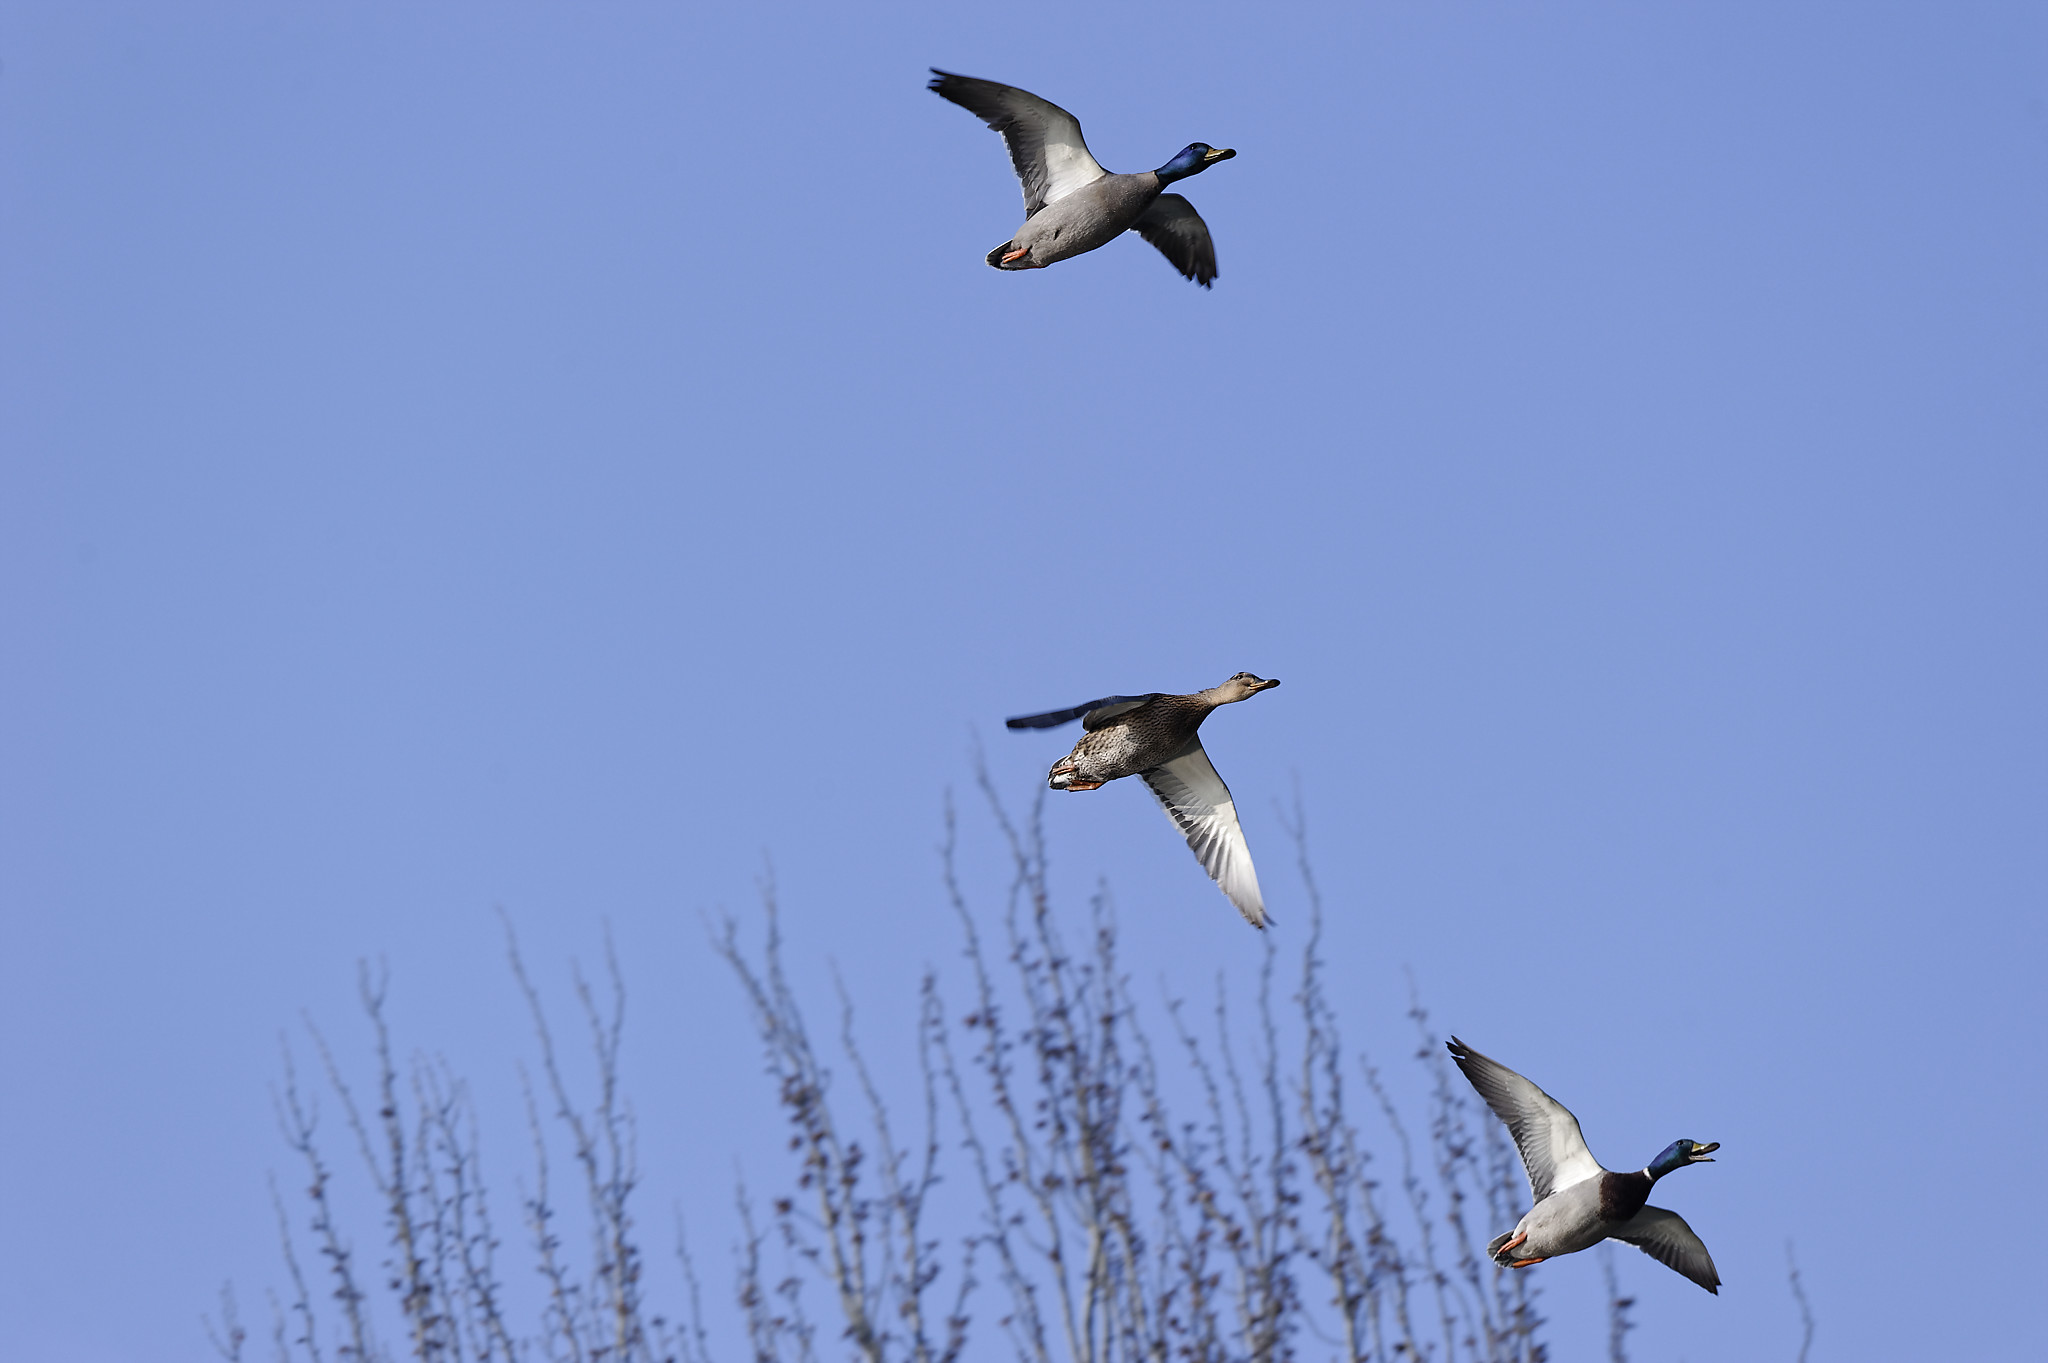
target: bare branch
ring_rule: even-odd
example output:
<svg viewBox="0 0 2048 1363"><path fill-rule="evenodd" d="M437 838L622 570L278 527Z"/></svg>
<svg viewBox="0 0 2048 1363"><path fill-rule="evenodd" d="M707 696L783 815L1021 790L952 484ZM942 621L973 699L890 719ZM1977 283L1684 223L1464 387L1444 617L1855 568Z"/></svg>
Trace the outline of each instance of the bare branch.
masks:
<svg viewBox="0 0 2048 1363"><path fill-rule="evenodd" d="M1634 1324L1629 1318L1629 1312L1635 1304L1635 1298L1622 1296L1615 1268L1615 1259L1612 1241L1604 1241L1597 1247L1606 1292L1609 1327L1608 1332L1609 1363L1628 1363L1625 1339L1627 1332L1634 1328Z"/></svg>
<svg viewBox="0 0 2048 1363"><path fill-rule="evenodd" d="M223 1284L220 1296L221 1319L218 1327L210 1317L202 1317L202 1323L212 1347L229 1363L241 1363L243 1346L248 1334L240 1323L235 1295L231 1284Z"/></svg>
<svg viewBox="0 0 2048 1363"><path fill-rule="evenodd" d="M911 1071L870 1068L852 993L836 971L838 1055L822 1056L787 971L777 894L763 881L761 940L749 948L731 919L713 927L710 945L739 981L788 1130L786 1173L760 1205L736 1187L735 1331L756 1363L962 1363L975 1325L1005 1334L1020 1363L1276 1363L1331 1356L1349 1363L1536 1363L1544 1358L1528 1275L1501 1272L1481 1249L1489 1226L1512 1225L1523 1201L1519 1158L1452 1072L1410 987L1420 1075L1427 1083L1427 1145L1413 1138L1385 1075L1343 1041L1323 959L1324 903L1311 866L1300 800L1282 812L1310 909L1297 980L1283 981L1277 937L1267 934L1250 1001L1217 978L1211 1016L1197 1024L1170 988L1141 1010L1119 960L1115 906L1102 889L1084 917L1058 912L1049 893L1041 792L1025 818L1013 818L978 768L990 824L1009 861L1005 891L978 909L960 882L957 819L949 798L941 857L945 891L961 934L965 1012L951 1013L937 969L918 980L914 1100L890 1093ZM382 971L360 966L358 986L373 1045L375 1082L355 1089L322 1033L307 1027L368 1182L362 1194L390 1244L383 1294L370 1301L322 1149L316 1102L301 1090L288 1047L275 1105L285 1141L303 1163L312 1211L299 1231L325 1263L321 1291L310 1288L282 1195L274 1190L288 1290L271 1298L278 1363L368 1363L385 1358L375 1330L404 1324L410 1356L435 1363L712 1363L718 1345L678 1214L683 1310L655 1314L630 1205L639 1182L634 1115L621 1080L627 989L609 929L601 980L569 972L591 1054L588 1071L561 1053L509 920L503 919L507 964L532 1023L538 1063L518 1070L534 1167L518 1193L536 1294L504 1286L470 1090L443 1060L416 1054L399 1082ZM1622 1360L1632 1306L1606 1253L1610 1359ZM230 1363L248 1351L231 1292L207 1336ZM552 1174L565 1148L583 1195L565 1233ZM1384 1135L1394 1140L1402 1196L1389 1199L1374 1178ZM1347 1105L1361 1080L1387 1130L1368 1137ZM978 1267L997 1289L995 1309L971 1317ZM1794 1263L1790 1284L1811 1346L1813 1319Z"/></svg>
<svg viewBox="0 0 2048 1363"><path fill-rule="evenodd" d="M1804 1289L1791 1242L1787 1241L1787 1254L1789 1286L1799 1310L1802 1327L1802 1337L1796 1363L1806 1363L1814 1336L1816 1324L1809 1300Z"/></svg>

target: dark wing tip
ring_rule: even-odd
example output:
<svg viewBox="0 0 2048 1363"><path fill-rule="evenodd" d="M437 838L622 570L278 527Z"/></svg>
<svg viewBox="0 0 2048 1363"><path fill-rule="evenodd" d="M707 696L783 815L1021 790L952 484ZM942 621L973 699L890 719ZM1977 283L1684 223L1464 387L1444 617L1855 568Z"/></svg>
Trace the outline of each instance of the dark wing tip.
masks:
<svg viewBox="0 0 2048 1363"><path fill-rule="evenodd" d="M1005 722L1006 727L1012 730L1055 728L1079 718L1090 707L1084 706L1071 709L1008 718Z"/></svg>
<svg viewBox="0 0 2048 1363"><path fill-rule="evenodd" d="M1131 228L1157 249L1180 275L1207 290L1218 276L1213 241L1205 222L1185 197L1178 194L1161 194L1146 210Z"/></svg>

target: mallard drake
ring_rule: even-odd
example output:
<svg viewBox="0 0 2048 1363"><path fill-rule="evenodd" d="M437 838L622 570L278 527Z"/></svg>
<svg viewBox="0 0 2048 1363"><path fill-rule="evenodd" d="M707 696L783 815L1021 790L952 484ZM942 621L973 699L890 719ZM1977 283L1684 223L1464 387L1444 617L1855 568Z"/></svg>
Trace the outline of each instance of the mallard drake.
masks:
<svg viewBox="0 0 2048 1363"><path fill-rule="evenodd" d="M1081 719L1086 732L1070 753L1054 764L1047 777L1050 788L1072 792L1087 791L1132 774L1141 776L1212 879L1253 927L1264 929L1267 919L1254 867L1228 790L1201 745L1197 731L1212 711L1281 684L1241 671L1216 687L1183 696L1161 693L1105 697L1064 709L1006 720L1010 729L1044 729Z"/></svg>
<svg viewBox="0 0 2048 1363"><path fill-rule="evenodd" d="M1158 170L1129 174L1110 174L1090 155L1077 120L1065 110L1022 89L933 69L930 90L976 114L1004 137L1015 170L1022 183L1026 221L1011 240L993 249L986 258L991 267L1013 270L1040 268L1099 247L1132 229L1160 250L1182 275L1208 289L1217 275L1214 246L1207 226L1184 196L1162 192L1165 186L1237 155L1235 151L1192 142Z"/></svg>
<svg viewBox="0 0 2048 1363"><path fill-rule="evenodd" d="M1655 1181L1686 1165L1708 1161L1720 1143L1701 1144L1684 1138L1671 1143L1643 1170L1621 1173L1607 1170L1592 1157L1573 1114L1529 1080L1453 1038L1446 1044L1458 1066L1515 1140L1529 1180L1534 1204L1513 1230L1499 1235L1488 1246L1488 1254L1503 1267L1523 1268L1556 1256L1576 1252L1609 1238L1628 1242L1717 1296L1720 1283L1713 1261L1700 1239L1678 1214L1646 1204Z"/></svg>

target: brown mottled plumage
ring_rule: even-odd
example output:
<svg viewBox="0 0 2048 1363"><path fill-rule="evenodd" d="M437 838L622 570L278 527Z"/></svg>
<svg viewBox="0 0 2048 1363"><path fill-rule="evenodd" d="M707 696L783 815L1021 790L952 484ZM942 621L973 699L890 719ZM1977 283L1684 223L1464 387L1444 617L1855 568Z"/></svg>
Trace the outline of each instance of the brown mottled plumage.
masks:
<svg viewBox="0 0 2048 1363"><path fill-rule="evenodd" d="M1256 928L1268 922L1256 877L1229 792L1201 746L1198 731L1208 715L1221 705L1238 702L1280 683L1242 671L1216 687L1188 695L1154 694L1106 697L1062 710L1009 719L1012 729L1055 727L1080 717L1087 732L1070 753L1054 764L1047 777L1051 788L1073 792L1091 790L1126 776L1140 774L1217 885Z"/></svg>

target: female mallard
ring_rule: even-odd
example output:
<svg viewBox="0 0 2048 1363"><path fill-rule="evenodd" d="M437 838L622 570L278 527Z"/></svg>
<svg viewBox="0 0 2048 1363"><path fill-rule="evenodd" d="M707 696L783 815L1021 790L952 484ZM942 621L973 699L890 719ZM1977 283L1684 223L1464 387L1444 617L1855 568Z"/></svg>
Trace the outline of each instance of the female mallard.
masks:
<svg viewBox="0 0 2048 1363"><path fill-rule="evenodd" d="M1086 791L1134 773L1142 777L1213 880L1252 925L1262 929L1267 921L1255 872L1228 788L1212 766L1199 740L1198 729L1213 710L1281 684L1241 671L1216 687L1188 695L1151 694L1106 697L1061 710L1006 720L1009 729L1051 728L1081 718L1086 732L1070 753L1051 767L1047 783L1056 790Z"/></svg>
<svg viewBox="0 0 2048 1363"><path fill-rule="evenodd" d="M1205 223L1184 196L1161 192L1168 183L1197 174L1237 153L1194 142L1156 171L1113 175L1098 164L1087 149L1078 120L1062 108L1016 87L934 70L928 88L977 115L1003 136L1023 189L1026 221L1011 240L989 252L987 263L999 269L1034 269L1098 248L1128 230L1135 230L1162 252L1181 274L1208 289L1217 274L1213 243Z"/></svg>
<svg viewBox="0 0 2048 1363"><path fill-rule="evenodd" d="M1497 1265L1520 1268L1584 1249L1606 1238L1625 1240L1717 1296L1720 1279L1704 1244L1678 1214L1645 1204L1656 1180L1688 1164L1708 1161L1720 1144L1675 1140L1645 1169L1624 1173L1608 1172L1590 1153L1573 1114L1524 1077L1453 1038L1446 1044L1461 1070L1515 1139L1530 1183L1534 1205L1513 1230L1496 1237L1487 1248Z"/></svg>

